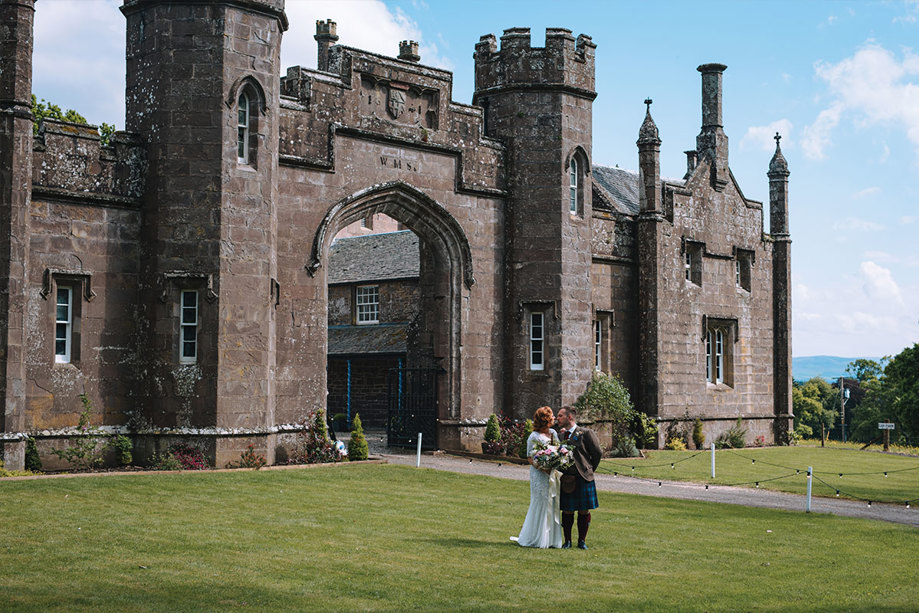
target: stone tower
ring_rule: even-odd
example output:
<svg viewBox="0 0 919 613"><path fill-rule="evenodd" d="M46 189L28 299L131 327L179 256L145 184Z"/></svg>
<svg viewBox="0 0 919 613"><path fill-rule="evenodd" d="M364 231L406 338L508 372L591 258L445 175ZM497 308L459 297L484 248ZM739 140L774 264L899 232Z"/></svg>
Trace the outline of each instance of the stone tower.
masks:
<svg viewBox="0 0 919 613"><path fill-rule="evenodd" d="M0 398L4 399L0 414L0 435L22 431L26 387L24 342L28 331L24 328L29 254L29 209L32 189L32 128L31 101L34 0L0 3ZM3 436L1 458L9 469L22 469L24 464L24 441Z"/></svg>
<svg viewBox="0 0 919 613"><path fill-rule="evenodd" d="M275 320L271 306L276 291L276 205L278 155L279 55L282 33L287 26L283 0L201 1L127 0L121 9L127 19L126 129L139 135L147 143L149 163L142 242L140 335L138 353L145 374L138 379L140 415L149 426L172 428L212 428L215 435L214 456L218 466L239 455L238 449L251 441L222 435L236 428L265 428L274 423ZM267 436L254 440L260 452L270 455Z"/></svg>
<svg viewBox="0 0 919 613"><path fill-rule="evenodd" d="M775 439L777 443L786 443L793 420L792 408L791 335L791 289L790 238L788 216L788 178L790 173L779 143L781 136L776 133L776 150L768 168L770 208L770 231L773 241L773 309L774 343L773 364L775 424Z"/></svg>
<svg viewBox="0 0 919 613"><path fill-rule="evenodd" d="M639 356L639 368L638 405L647 415L657 416L661 400L659 376L662 338L661 339L658 287L662 283L663 239L662 235L664 218L661 199L660 154L661 141L658 130L649 111L652 100L648 99L645 119L640 129L637 144L639 151L639 211L637 228L638 238L638 293L639 345L642 349Z"/></svg>
<svg viewBox="0 0 919 613"><path fill-rule="evenodd" d="M593 366L592 346L584 341L592 335L591 289L590 285L592 204L590 183L592 102L596 96L594 77L594 43L585 34L575 38L568 29L547 28L545 48L531 47L529 28L505 29L499 50L494 35L483 36L475 48L475 104L484 107L486 135L503 141L507 145L508 197L506 204L505 239L507 246L505 304L506 403L515 417L529 416L535 408L547 404L555 408L573 403L589 382Z"/></svg>

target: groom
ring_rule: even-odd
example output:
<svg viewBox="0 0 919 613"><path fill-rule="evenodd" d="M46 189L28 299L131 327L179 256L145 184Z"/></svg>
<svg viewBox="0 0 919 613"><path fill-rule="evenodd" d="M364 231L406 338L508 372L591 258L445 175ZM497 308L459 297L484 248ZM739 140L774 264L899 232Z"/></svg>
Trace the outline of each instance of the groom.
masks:
<svg viewBox="0 0 919 613"><path fill-rule="evenodd" d="M577 412L574 407L566 406L559 410L557 417L558 425L562 427L561 439L574 446L574 464L563 474L560 502L564 535L563 549L571 548L571 534L574 521L574 511L578 511L578 548L587 550L586 539L591 517L590 510L599 507L594 479L594 470L598 467L601 456L601 449L597 435L592 431L577 424Z"/></svg>

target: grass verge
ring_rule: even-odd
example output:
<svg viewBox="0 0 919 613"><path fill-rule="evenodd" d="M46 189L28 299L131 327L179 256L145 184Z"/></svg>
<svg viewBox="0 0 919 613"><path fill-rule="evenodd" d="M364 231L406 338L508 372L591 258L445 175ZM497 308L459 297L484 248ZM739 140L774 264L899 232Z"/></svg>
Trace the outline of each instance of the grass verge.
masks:
<svg viewBox="0 0 919 613"><path fill-rule="evenodd" d="M11 482L0 482L0 567L0 609L22 611L232 611L239 610L520 611L546 607L584 611L636 610L654 611L909 610L919 597L914 572L919 533L915 528L872 521L600 492L600 508L594 512L588 551L521 549L507 539L518 532L528 505L528 483L394 466L364 465L312 470L175 474Z"/></svg>
<svg viewBox="0 0 919 613"><path fill-rule="evenodd" d="M726 485L744 485L754 487L756 482L763 488L799 494L806 493L806 468L812 465L814 472L813 495L834 497L838 489L841 497L901 504L919 499L919 458L859 451L851 449L830 447L773 447L716 451L716 478L711 478L711 456L709 451L651 451L646 459L618 459L603 460L598 473L614 473L657 480L685 481Z"/></svg>

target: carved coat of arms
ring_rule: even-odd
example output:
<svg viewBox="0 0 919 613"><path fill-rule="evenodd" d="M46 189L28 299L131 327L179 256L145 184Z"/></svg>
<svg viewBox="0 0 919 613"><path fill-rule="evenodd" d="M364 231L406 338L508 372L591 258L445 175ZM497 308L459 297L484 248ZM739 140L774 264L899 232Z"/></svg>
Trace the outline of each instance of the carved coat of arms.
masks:
<svg viewBox="0 0 919 613"><path fill-rule="evenodd" d="M398 119L403 113L405 109L405 102L406 98L404 92L391 87L389 90L387 105L387 109L389 113L394 119Z"/></svg>

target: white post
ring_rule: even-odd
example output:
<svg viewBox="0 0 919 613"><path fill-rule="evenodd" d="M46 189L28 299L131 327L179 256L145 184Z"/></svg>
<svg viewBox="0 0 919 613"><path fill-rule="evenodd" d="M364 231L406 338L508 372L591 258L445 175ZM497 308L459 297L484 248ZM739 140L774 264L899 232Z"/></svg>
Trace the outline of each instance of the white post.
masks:
<svg viewBox="0 0 919 613"><path fill-rule="evenodd" d="M421 454L422 442L422 434L420 431L418 434L417 452L416 467L420 467Z"/></svg>
<svg viewBox="0 0 919 613"><path fill-rule="evenodd" d="M806 506L805 510L808 514L811 510L811 503L812 481L812 467L809 466L807 472L806 500Z"/></svg>
<svg viewBox="0 0 919 613"><path fill-rule="evenodd" d="M716 471L715 466L715 443L711 441L710 445L711 451L711 478L714 479Z"/></svg>

